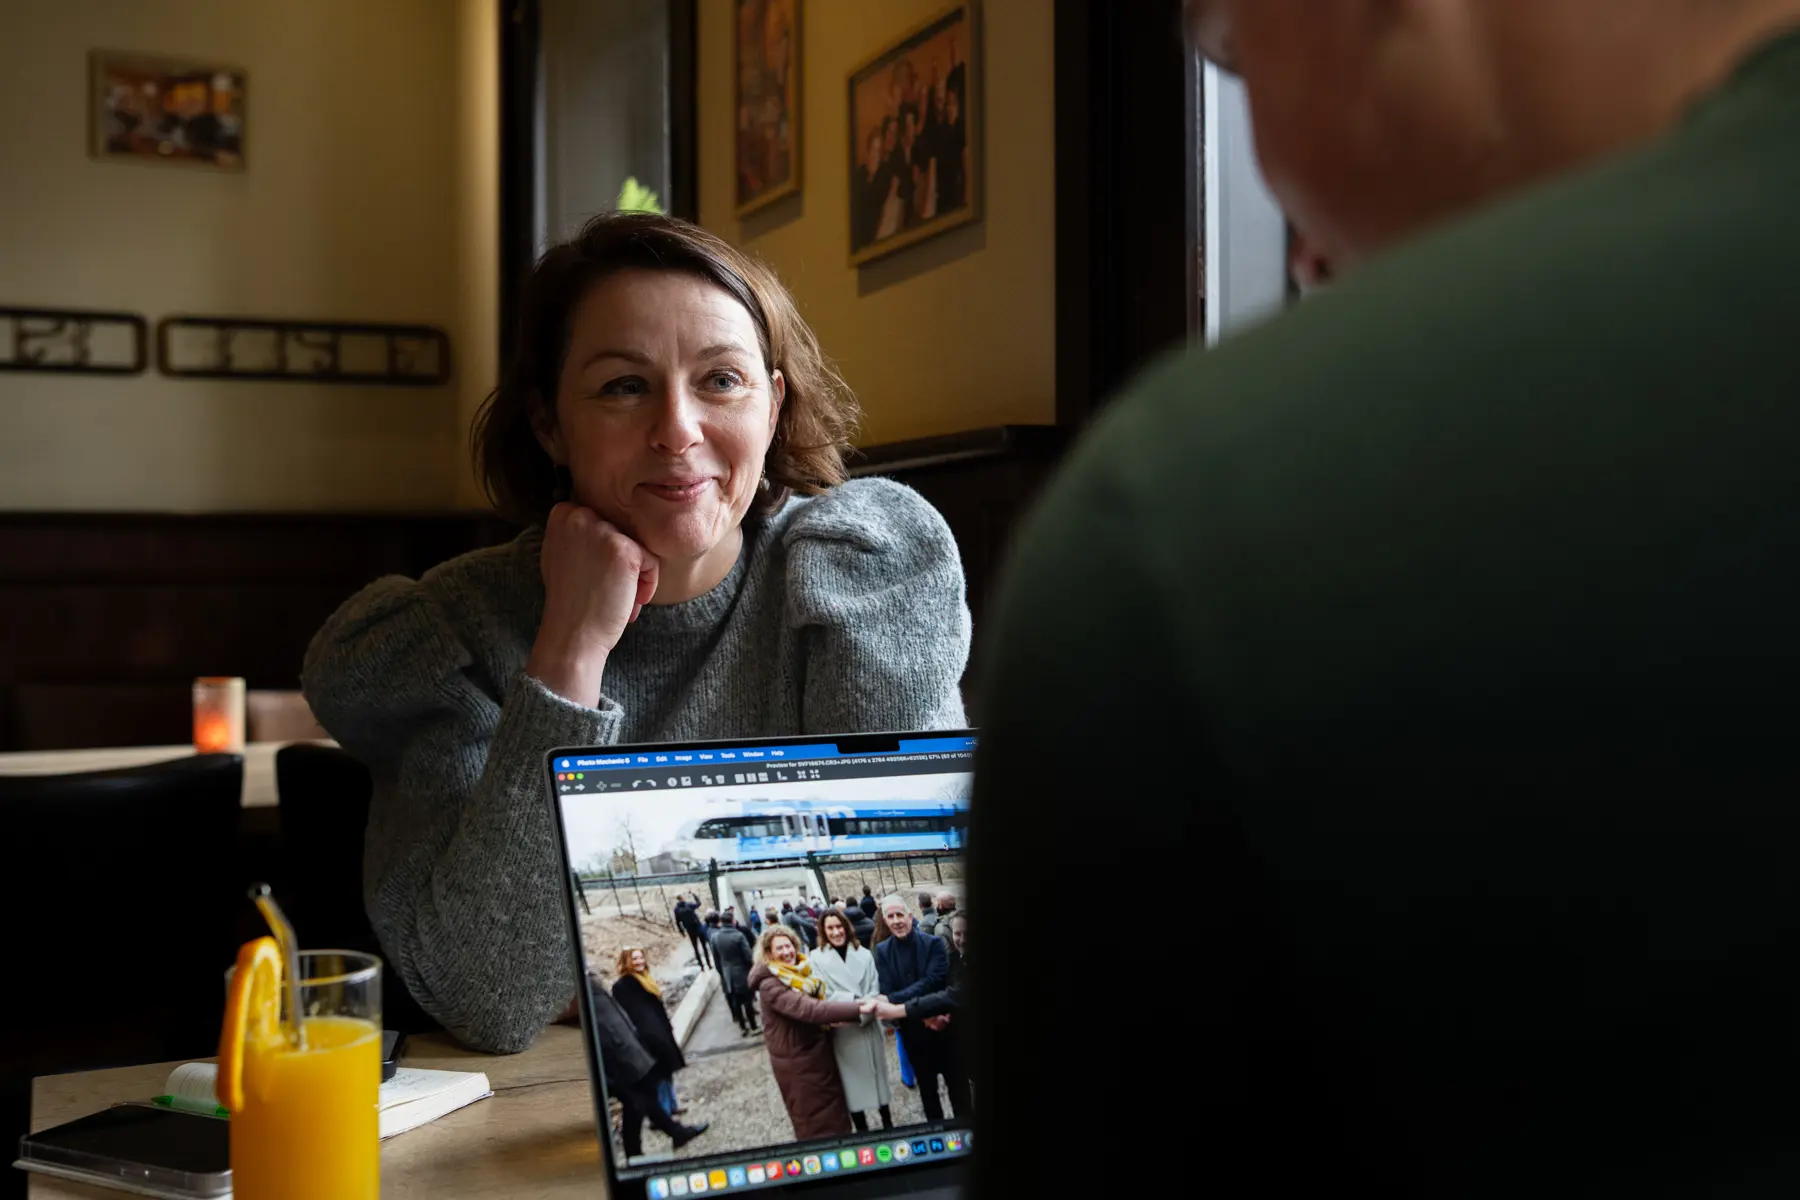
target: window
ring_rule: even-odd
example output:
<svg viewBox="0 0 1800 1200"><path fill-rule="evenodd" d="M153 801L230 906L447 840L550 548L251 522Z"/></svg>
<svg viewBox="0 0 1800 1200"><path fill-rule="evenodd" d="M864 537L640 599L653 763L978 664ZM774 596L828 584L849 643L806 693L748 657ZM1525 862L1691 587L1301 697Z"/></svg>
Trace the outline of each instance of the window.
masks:
<svg viewBox="0 0 1800 1200"><path fill-rule="evenodd" d="M698 839L746 839L784 837L784 830L778 819L750 817L708 819L698 827L694 836Z"/></svg>
<svg viewBox="0 0 1800 1200"><path fill-rule="evenodd" d="M574 234L590 215L613 207L628 176L657 194L666 212L671 207L670 87L670 15L667 0L613 0L599 4L578 0L542 0L541 202L536 235L559 241Z"/></svg>
<svg viewBox="0 0 1800 1200"><path fill-rule="evenodd" d="M1195 147L1199 177L1197 227L1201 237L1197 308L1206 342L1214 343L1237 329L1248 327L1281 310L1289 300L1288 258L1290 235L1286 220L1265 183L1255 155L1247 94L1241 80L1208 63L1198 63L1197 96L1199 145Z"/></svg>
<svg viewBox="0 0 1800 1200"><path fill-rule="evenodd" d="M844 836L887 836L911 834L928 834L942 829L946 826L942 818L924 817L907 818L855 818L834 820L832 824L835 831Z"/></svg>

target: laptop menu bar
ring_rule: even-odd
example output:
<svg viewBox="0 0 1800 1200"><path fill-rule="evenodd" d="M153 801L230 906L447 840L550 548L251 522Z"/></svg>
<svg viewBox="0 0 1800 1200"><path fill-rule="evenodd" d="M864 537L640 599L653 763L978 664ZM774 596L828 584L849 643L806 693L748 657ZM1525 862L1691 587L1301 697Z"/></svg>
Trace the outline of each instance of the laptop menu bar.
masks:
<svg viewBox="0 0 1800 1200"><path fill-rule="evenodd" d="M577 756L559 760L558 769L597 770L626 770L648 766L680 765L693 766L707 765L793 763L826 760L871 760L892 761L918 755L941 754L970 755L977 745L974 737L906 738L899 741L897 751L876 751L862 754L845 752L835 743L776 746L752 746L691 750L649 749L591 756Z"/></svg>
<svg viewBox="0 0 1800 1200"><path fill-rule="evenodd" d="M714 750L649 750L587 756L561 756L553 762L556 787L563 794L655 789L733 787L897 775L966 772L973 768L975 738L903 739L898 750L863 754L843 754L835 744L729 748Z"/></svg>

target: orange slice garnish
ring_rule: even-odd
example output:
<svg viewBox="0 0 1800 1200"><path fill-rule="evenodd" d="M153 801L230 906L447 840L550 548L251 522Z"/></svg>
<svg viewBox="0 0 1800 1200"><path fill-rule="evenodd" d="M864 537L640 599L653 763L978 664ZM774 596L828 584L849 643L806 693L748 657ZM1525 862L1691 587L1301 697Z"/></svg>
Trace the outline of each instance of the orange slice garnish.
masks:
<svg viewBox="0 0 1800 1200"><path fill-rule="evenodd" d="M280 1021L280 998L282 978L282 959L277 942L271 937L260 937L241 946L228 991L219 1049L216 1094L219 1104L235 1113L243 1107L243 1065L246 1044L265 1045L283 1039Z"/></svg>

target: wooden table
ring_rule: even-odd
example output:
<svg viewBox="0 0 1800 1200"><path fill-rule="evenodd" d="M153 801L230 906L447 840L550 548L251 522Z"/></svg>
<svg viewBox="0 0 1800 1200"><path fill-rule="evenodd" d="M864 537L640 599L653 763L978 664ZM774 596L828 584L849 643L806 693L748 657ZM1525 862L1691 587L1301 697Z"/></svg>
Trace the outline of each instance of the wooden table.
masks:
<svg viewBox="0 0 1800 1200"><path fill-rule="evenodd" d="M62 774L145 765L194 755L193 746L162 746L158 747L128 747L0 753L0 775ZM272 808L277 806L275 754L286 742L247 743L244 753L244 786L242 803L245 808ZM328 739L315 744L336 745Z"/></svg>
<svg viewBox="0 0 1800 1200"><path fill-rule="evenodd" d="M486 1056L461 1049L442 1033L409 1038L403 1065L432 1069L485 1071L495 1095L382 1143L381 1151L382 1194L386 1197L535 1197L606 1197L581 1031L573 1027L551 1026L526 1053L512 1056ZM160 1092L174 1063L36 1078L33 1083L31 1127L34 1131L98 1111L120 1101L146 1099ZM32 1174L30 1200L118 1200L128 1194Z"/></svg>

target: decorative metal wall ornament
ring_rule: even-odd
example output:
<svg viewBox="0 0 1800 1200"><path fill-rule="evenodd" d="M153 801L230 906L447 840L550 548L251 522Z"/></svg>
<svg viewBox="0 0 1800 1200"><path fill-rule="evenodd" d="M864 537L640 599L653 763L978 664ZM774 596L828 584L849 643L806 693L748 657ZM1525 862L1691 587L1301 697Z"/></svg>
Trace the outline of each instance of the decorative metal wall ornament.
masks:
<svg viewBox="0 0 1800 1200"><path fill-rule="evenodd" d="M161 373L171 377L354 384L429 386L447 383L450 372L450 344L444 331L430 326L301 321L203 316L181 316L162 319L157 328L158 367Z"/></svg>
<svg viewBox="0 0 1800 1200"><path fill-rule="evenodd" d="M133 375L142 373L147 365L147 326L143 317L130 313L67 309L0 307L0 370L107 375Z"/></svg>

